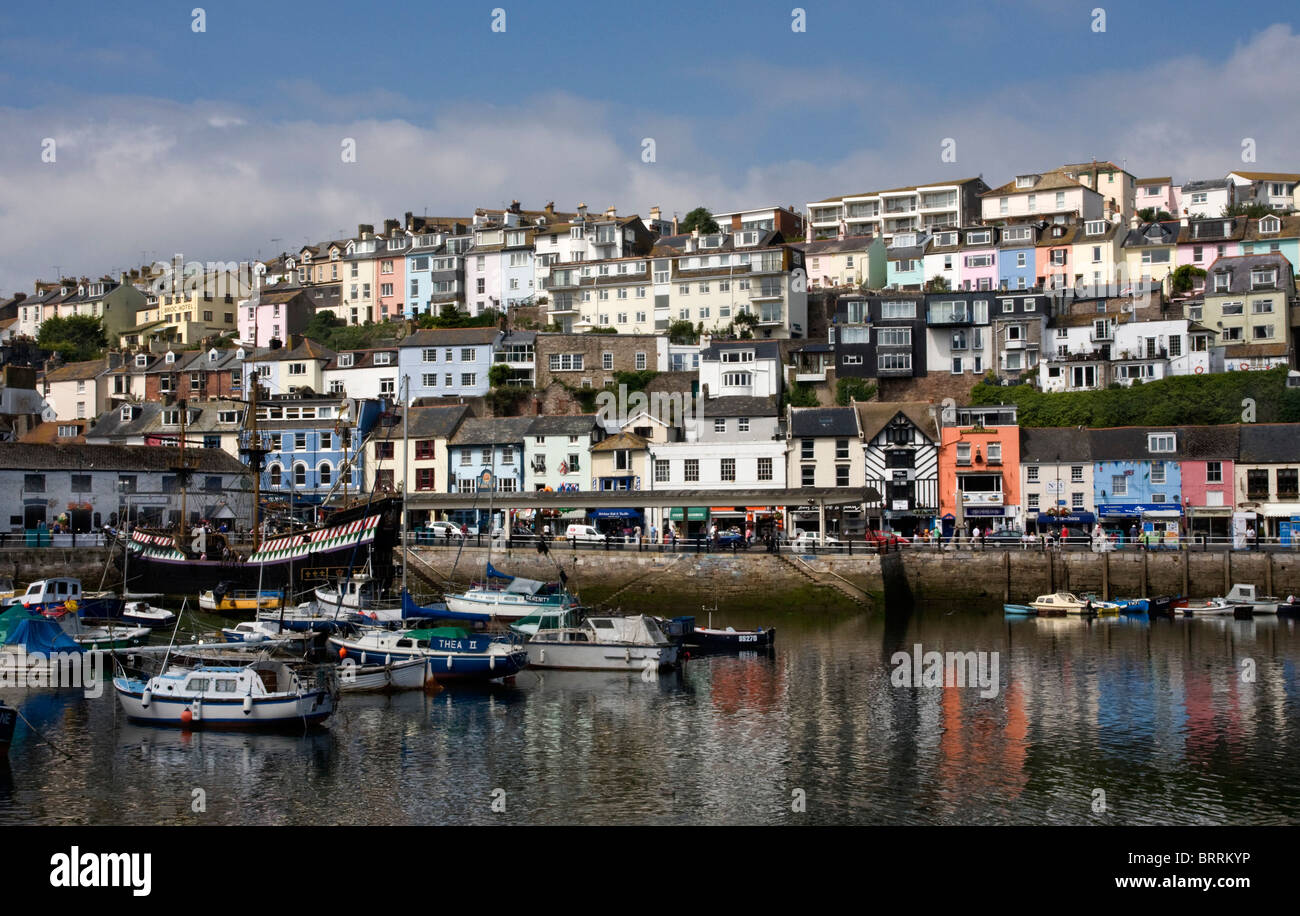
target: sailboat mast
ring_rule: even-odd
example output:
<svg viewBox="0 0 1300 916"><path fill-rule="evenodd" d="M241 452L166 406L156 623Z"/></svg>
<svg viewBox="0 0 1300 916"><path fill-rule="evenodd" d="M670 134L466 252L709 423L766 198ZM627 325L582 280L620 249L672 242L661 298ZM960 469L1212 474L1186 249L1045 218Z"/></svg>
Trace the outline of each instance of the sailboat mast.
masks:
<svg viewBox="0 0 1300 916"><path fill-rule="evenodd" d="M254 336L252 354L253 358L252 371L249 375L247 383L251 388L246 425L247 446L244 450L253 473L253 490L252 521L253 552L257 553L261 543L261 536L259 520L260 500L260 478L264 454L258 426L258 410L257 403L259 382L256 357L258 344L258 322L255 317L253 324ZM242 365L238 371L243 372Z"/></svg>
<svg viewBox="0 0 1300 916"><path fill-rule="evenodd" d="M403 425L403 463L401 515L402 563L402 591L404 596L407 591L407 568L409 559L407 494L408 490L407 478L409 471L409 412L410 408L409 387L409 375L403 375L402 405Z"/></svg>
<svg viewBox="0 0 1300 916"><path fill-rule="evenodd" d="M180 511L180 520L178 546L184 551L187 543L186 532L188 475L185 450L187 433L188 405L186 399L180 399L178 403L180 410L180 426L179 449L178 475L181 488Z"/></svg>

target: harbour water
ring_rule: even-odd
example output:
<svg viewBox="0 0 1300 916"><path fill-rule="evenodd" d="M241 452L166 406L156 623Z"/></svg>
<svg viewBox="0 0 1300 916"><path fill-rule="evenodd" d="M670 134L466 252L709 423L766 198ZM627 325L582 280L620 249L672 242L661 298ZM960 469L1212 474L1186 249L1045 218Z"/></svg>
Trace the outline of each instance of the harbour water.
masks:
<svg viewBox="0 0 1300 916"><path fill-rule="evenodd" d="M21 725L6 766L0 761L0 824L632 824L1292 824L1300 822L1300 628L1291 620L1009 619L999 610L928 606L909 615L734 612L714 625L778 626L775 655L693 657L679 670L647 681L638 675L526 671L509 687L445 689L437 695L347 696L326 726L305 736L189 732L128 724L109 688L94 700L77 691L3 691L58 751ZM997 653L996 696L979 687L898 685L893 658L920 651Z"/></svg>

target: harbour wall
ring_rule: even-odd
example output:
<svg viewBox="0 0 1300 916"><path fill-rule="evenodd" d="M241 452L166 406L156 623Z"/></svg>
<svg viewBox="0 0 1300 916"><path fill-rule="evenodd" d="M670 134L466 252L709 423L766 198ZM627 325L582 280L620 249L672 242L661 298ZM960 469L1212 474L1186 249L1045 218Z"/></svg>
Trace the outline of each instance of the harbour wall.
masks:
<svg viewBox="0 0 1300 916"><path fill-rule="evenodd" d="M1004 550L796 555L759 552L680 554L627 550L575 550L558 546L543 557L534 548L491 551L493 566L523 577L554 580L562 568L586 603L660 612L679 606L686 613L705 605L724 608L780 605L791 609L842 610L881 606L886 596L938 602L1025 602L1053 590L1067 590L1125 597L1168 594L1222 595L1235 583L1253 583L1266 595L1300 594L1300 552L1209 551L1092 552L1080 551L1052 552ZM0 551L0 574L23 584L48 576L77 576L89 590L99 587L108 553L103 547L8 549ZM458 556L455 547L414 548L410 569L414 592L437 590L452 576L460 585L482 574L487 548L467 547ZM119 585L117 569L109 568L105 587Z"/></svg>
<svg viewBox="0 0 1300 916"><path fill-rule="evenodd" d="M570 550L562 547L543 557L535 549L493 550L492 563L498 569L529 578L554 580L560 567L586 603L662 613L679 606L687 614L702 606L735 607L772 606L826 610L883 606L885 597L944 603L1023 603L1055 590L1093 592L1110 597L1142 597L1156 595L1222 596L1235 583L1255 584L1264 595L1300 594L1300 554L1241 551L1051 552L997 550L838 555L774 555L766 553L665 554L629 551ZM482 574L487 549L465 548L457 561L454 547L417 549L409 573L437 587L452 575L459 584Z"/></svg>

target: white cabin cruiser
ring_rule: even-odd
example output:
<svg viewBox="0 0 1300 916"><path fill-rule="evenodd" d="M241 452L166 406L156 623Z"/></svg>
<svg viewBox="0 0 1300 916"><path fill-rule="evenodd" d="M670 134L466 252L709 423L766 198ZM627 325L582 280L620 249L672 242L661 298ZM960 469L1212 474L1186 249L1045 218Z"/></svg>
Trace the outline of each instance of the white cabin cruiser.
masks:
<svg viewBox="0 0 1300 916"><path fill-rule="evenodd" d="M588 617L578 626L538 630L527 645L530 666L540 668L590 670L642 671L650 667L660 669L673 667L678 661L678 648L664 634L653 617L641 615L624 617Z"/></svg>
<svg viewBox="0 0 1300 916"><path fill-rule="evenodd" d="M1028 606L1035 608L1040 616L1078 615L1087 616L1097 614L1118 614L1120 609L1118 603L1082 598L1070 592L1057 592L1049 595L1041 595Z"/></svg>
<svg viewBox="0 0 1300 916"><path fill-rule="evenodd" d="M322 721L334 711L334 693L328 684L308 684L290 667L280 662L261 660L246 666L171 666L163 673L147 680L123 676L115 677L113 683L123 709L129 718L155 724L188 727L270 727L300 723L306 725Z"/></svg>
<svg viewBox="0 0 1300 916"><path fill-rule="evenodd" d="M1276 614L1281 599L1275 596L1260 596L1254 584L1235 584L1223 599L1235 609L1263 615Z"/></svg>

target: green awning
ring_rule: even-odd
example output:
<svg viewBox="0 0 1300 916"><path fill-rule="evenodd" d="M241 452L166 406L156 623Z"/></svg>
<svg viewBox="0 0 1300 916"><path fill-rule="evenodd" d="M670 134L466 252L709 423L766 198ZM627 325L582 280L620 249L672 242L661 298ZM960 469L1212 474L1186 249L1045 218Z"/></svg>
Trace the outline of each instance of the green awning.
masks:
<svg viewBox="0 0 1300 916"><path fill-rule="evenodd" d="M684 520L693 521L706 521L709 517L709 511L708 507L691 507L684 509L680 507L668 509L668 519L672 521L680 521Z"/></svg>

